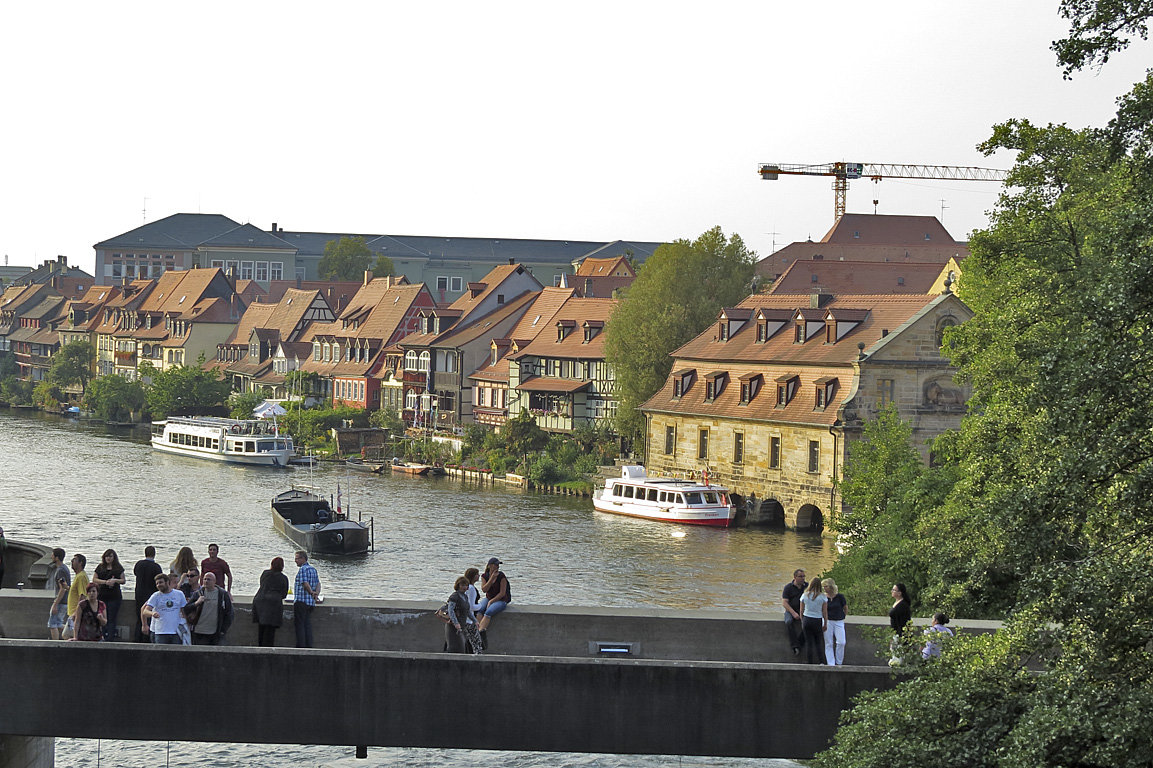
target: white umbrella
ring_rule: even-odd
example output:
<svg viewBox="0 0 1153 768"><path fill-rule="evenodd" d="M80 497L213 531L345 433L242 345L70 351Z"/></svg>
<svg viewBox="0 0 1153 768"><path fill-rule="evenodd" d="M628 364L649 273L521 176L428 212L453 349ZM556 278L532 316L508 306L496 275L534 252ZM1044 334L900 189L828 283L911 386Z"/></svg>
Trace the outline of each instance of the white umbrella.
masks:
<svg viewBox="0 0 1153 768"><path fill-rule="evenodd" d="M259 418L264 418L275 417L281 415L285 415L287 412L280 404L275 402L266 401L253 410L253 415Z"/></svg>

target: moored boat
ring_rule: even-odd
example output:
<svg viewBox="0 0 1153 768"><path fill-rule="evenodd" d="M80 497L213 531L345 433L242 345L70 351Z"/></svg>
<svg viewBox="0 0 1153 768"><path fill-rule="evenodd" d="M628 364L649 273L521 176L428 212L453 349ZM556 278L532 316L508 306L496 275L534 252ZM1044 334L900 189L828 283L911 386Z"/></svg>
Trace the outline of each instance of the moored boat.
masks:
<svg viewBox="0 0 1153 768"><path fill-rule="evenodd" d="M275 424L259 420L241 420L211 417L192 417L170 416L166 420L153 422L152 447L158 451L204 459L250 465L286 467L295 454L292 437L279 434Z"/></svg>
<svg viewBox="0 0 1153 768"><path fill-rule="evenodd" d="M339 509L335 511L331 508L330 502L313 487L293 485L290 489L275 496L272 501L273 524L278 531L310 554L335 555L361 554L368 551L372 543L371 528L359 521L351 520L348 515Z"/></svg>
<svg viewBox="0 0 1153 768"><path fill-rule="evenodd" d="M346 460L346 467L352 470L377 474L381 473L388 463L381 461L373 461L358 457L354 457Z"/></svg>
<svg viewBox="0 0 1153 768"><path fill-rule="evenodd" d="M592 499L596 511L675 523L721 527L731 526L736 516L736 509L732 502L727 488L715 485L685 480L648 477L644 466L624 465L619 478L608 478L602 491Z"/></svg>
<svg viewBox="0 0 1153 768"><path fill-rule="evenodd" d="M394 458L390 465L393 472L415 475L424 475L428 473L430 469L429 465L403 461L399 459Z"/></svg>

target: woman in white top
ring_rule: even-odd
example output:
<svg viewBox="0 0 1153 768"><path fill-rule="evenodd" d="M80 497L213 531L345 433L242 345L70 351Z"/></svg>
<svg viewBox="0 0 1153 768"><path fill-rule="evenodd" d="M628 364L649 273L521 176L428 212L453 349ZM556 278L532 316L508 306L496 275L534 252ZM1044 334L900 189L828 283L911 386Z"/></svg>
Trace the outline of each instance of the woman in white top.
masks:
<svg viewBox="0 0 1153 768"><path fill-rule="evenodd" d="M827 608L828 598L822 591L822 583L820 578L814 577L800 599L802 606L802 629L806 640L805 645L808 663L813 664L824 664L824 644L823 637L828 625Z"/></svg>
<svg viewBox="0 0 1153 768"><path fill-rule="evenodd" d="M952 637L954 633L946 625L950 622L946 614L938 612L933 616L931 625L924 631L927 641L922 651L922 657L926 660L940 656L941 652L940 634Z"/></svg>
<svg viewBox="0 0 1153 768"><path fill-rule="evenodd" d="M479 595L479 591L476 585L480 577L479 568L471 567L464 572L463 576L468 582L468 587L466 593L467 600L471 609L475 614L479 615L479 610L481 599Z"/></svg>

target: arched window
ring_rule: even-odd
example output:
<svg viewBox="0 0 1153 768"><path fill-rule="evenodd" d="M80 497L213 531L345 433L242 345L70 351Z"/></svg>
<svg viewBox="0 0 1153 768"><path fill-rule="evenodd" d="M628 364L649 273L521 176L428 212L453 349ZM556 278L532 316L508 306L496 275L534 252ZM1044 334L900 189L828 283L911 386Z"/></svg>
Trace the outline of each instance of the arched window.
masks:
<svg viewBox="0 0 1153 768"><path fill-rule="evenodd" d="M418 355L414 350L410 350L406 353L405 360L405 370L418 370Z"/></svg>
<svg viewBox="0 0 1153 768"><path fill-rule="evenodd" d="M430 371L430 360L431 360L429 351L425 350L420 353L419 360L418 370L426 372Z"/></svg>
<svg viewBox="0 0 1153 768"><path fill-rule="evenodd" d="M405 399L405 408L408 410L416 410L417 406L417 395L415 391L410 389L406 392Z"/></svg>

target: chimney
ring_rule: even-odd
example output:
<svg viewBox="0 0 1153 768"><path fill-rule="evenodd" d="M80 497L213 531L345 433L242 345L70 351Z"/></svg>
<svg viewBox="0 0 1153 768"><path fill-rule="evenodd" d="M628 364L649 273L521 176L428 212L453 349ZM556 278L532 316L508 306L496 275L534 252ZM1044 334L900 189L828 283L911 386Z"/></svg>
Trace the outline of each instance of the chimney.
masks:
<svg viewBox="0 0 1153 768"><path fill-rule="evenodd" d="M298 290L302 288L302 276L298 275L296 277L296 287Z"/></svg>
<svg viewBox="0 0 1153 768"><path fill-rule="evenodd" d="M62 268L66 268L68 264L68 260L66 255L58 255L58 260Z"/></svg>
<svg viewBox="0 0 1153 768"><path fill-rule="evenodd" d="M373 274L372 270L365 270L363 280L363 286L367 286L371 282L373 278Z"/></svg>
<svg viewBox="0 0 1153 768"><path fill-rule="evenodd" d="M508 261L509 265L513 265L515 262L516 261L512 258L509 258Z"/></svg>
<svg viewBox="0 0 1153 768"><path fill-rule="evenodd" d="M273 222L271 226L271 233L276 234L278 230L278 226L276 222Z"/></svg>

